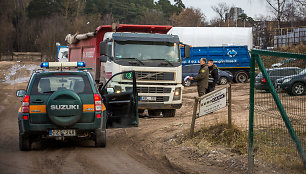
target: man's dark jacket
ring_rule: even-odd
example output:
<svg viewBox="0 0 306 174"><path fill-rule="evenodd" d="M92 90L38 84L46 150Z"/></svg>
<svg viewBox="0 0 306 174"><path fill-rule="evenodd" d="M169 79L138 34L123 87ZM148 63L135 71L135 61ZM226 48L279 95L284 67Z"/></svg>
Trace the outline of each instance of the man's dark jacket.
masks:
<svg viewBox="0 0 306 174"><path fill-rule="evenodd" d="M201 65L198 75L195 78L194 76L194 80L196 80L197 81L198 93L203 95L204 94L206 93L206 88L207 90L208 86L209 70L207 65L205 64Z"/></svg>

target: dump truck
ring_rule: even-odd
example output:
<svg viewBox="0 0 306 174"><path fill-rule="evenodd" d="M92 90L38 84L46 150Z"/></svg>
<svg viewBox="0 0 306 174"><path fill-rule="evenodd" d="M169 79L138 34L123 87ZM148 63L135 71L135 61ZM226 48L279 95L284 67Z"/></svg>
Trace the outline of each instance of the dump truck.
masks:
<svg viewBox="0 0 306 174"><path fill-rule="evenodd" d="M149 115L159 115L161 114L165 117L171 117L175 116L175 110L182 107L182 63L180 48L181 44L178 36L167 34L172 27L171 26L149 25L138 25L119 24L115 25L103 25L96 28L95 32L83 34L67 35L66 40L69 44L69 61L82 61L86 63L86 67L92 68L90 71L97 84L101 86L115 74L125 71L135 71L138 96L138 110L140 113L147 109ZM122 79L113 80L112 83L125 84L127 86L116 88L116 84L112 89L106 89L118 93L123 93L129 90L129 80L131 77L127 76ZM182 57L189 57L189 47L187 44L184 48L184 54Z"/></svg>

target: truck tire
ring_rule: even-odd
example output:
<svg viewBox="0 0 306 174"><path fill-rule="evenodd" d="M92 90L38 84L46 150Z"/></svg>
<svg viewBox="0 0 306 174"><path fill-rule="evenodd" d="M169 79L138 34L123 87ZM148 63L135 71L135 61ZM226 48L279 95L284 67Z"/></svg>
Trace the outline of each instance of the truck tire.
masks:
<svg viewBox="0 0 306 174"><path fill-rule="evenodd" d="M30 151L31 149L31 145L32 143L29 135L26 135L22 134L24 135L19 134L19 149L22 151Z"/></svg>
<svg viewBox="0 0 306 174"><path fill-rule="evenodd" d="M174 117L175 115L176 110L174 109L166 109L168 110L163 110L162 113L163 113L163 117Z"/></svg>
<svg viewBox="0 0 306 174"><path fill-rule="evenodd" d="M239 71L235 73L234 79L236 83L246 83L248 80L248 76L246 72L244 71Z"/></svg>
<svg viewBox="0 0 306 174"><path fill-rule="evenodd" d="M148 110L149 117L150 116L160 116L161 111L159 110Z"/></svg>
<svg viewBox="0 0 306 174"><path fill-rule="evenodd" d="M106 130L102 131L101 129L97 129L95 132L95 147L106 147Z"/></svg>

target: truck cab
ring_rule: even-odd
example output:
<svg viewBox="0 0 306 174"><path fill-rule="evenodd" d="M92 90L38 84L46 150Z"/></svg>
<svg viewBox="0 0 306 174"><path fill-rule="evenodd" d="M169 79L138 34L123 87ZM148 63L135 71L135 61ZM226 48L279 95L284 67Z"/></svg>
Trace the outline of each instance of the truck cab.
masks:
<svg viewBox="0 0 306 174"><path fill-rule="evenodd" d="M119 73L117 72L134 70L136 75L138 98L139 102L138 109L141 111L147 108L150 115L159 115L161 111L164 116L174 116L175 110L180 108L182 104L182 75L181 77L182 69L179 47L179 40L178 36L165 35L161 34L155 34L123 33L106 33L103 41L100 46L101 54L101 62L104 62L106 77L106 81L114 73ZM123 92L127 91L129 87L120 89Z"/></svg>
<svg viewBox="0 0 306 174"><path fill-rule="evenodd" d="M173 27L169 26L139 25L127 25L123 24L115 27L107 26L101 26L97 28L95 37L80 40L77 44L70 44L69 49L70 61L81 56L81 60L89 62L86 65L92 65L93 69L93 75L97 83L104 84L114 74L126 71L135 71L138 96L138 111L142 112L147 108L149 115L159 115L161 114L165 117L171 117L175 116L175 110L181 108L182 104L182 61L180 51L180 42L177 35L168 35L167 32ZM129 90L130 81L126 76L121 79L114 79L111 85L119 93L123 93ZM185 55L182 57L188 57L189 49L186 45ZM115 88L116 84L121 84L126 85L119 89ZM101 94L108 91L103 90Z"/></svg>

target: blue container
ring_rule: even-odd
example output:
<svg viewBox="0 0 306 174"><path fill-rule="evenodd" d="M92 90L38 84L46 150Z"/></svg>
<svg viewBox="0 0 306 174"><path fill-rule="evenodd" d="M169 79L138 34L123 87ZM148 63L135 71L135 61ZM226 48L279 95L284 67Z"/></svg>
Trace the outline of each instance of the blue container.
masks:
<svg viewBox="0 0 306 174"><path fill-rule="evenodd" d="M211 47L191 47L190 50L190 58L183 59L182 63L184 69L184 65L195 64L199 64L200 62L200 58L205 58L208 60L212 59L219 69L224 70L234 75L234 81L239 82L246 82L249 77L250 63L250 55L248 51L248 47L246 46L213 46ZM182 47L181 50L183 56L184 51Z"/></svg>

